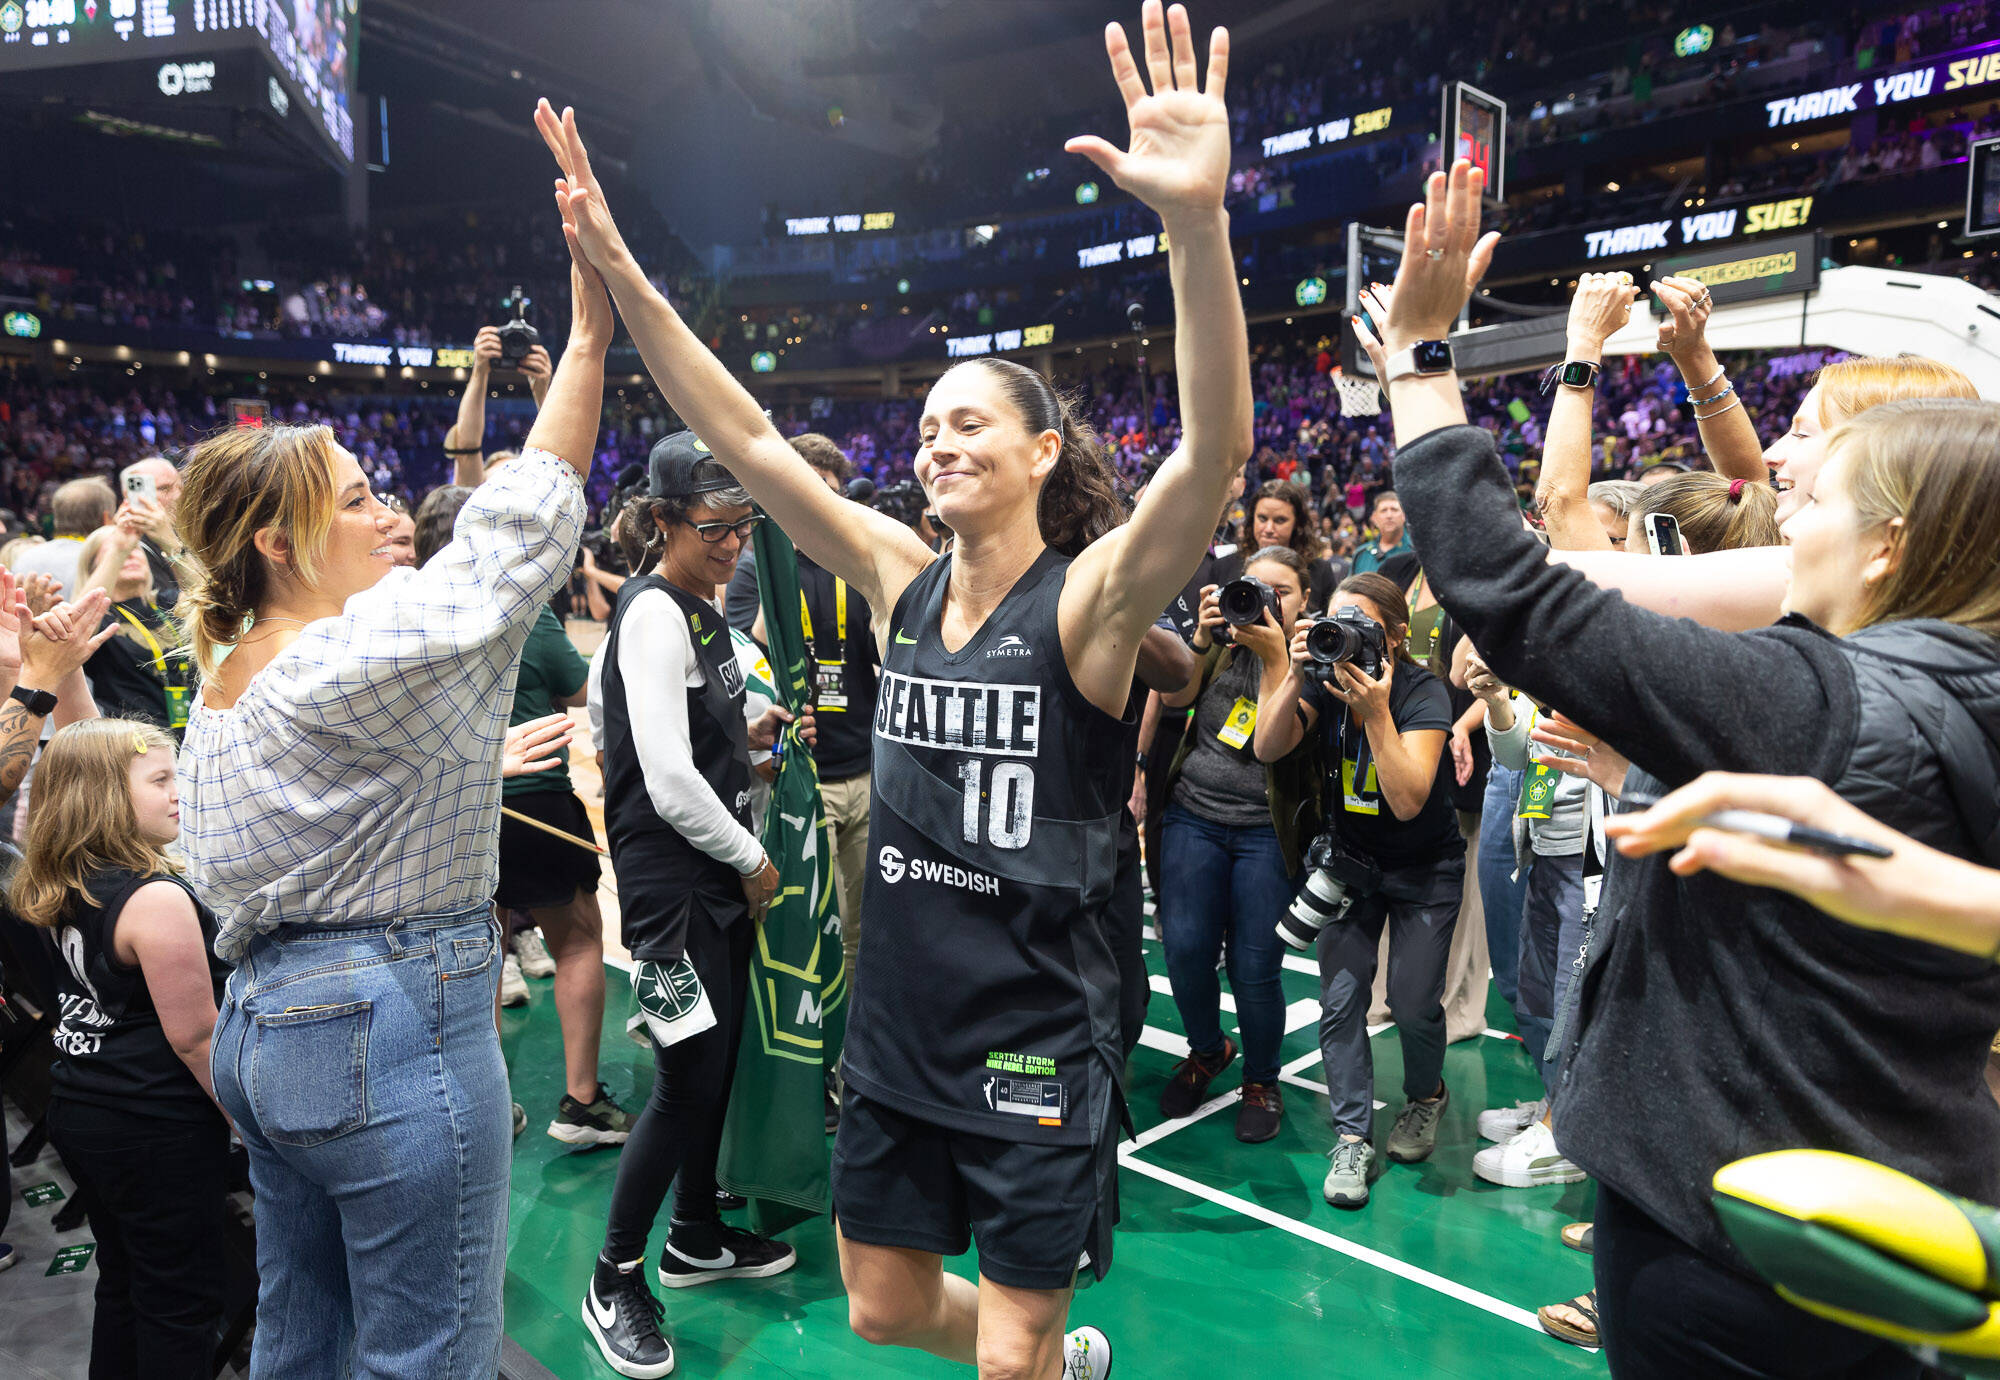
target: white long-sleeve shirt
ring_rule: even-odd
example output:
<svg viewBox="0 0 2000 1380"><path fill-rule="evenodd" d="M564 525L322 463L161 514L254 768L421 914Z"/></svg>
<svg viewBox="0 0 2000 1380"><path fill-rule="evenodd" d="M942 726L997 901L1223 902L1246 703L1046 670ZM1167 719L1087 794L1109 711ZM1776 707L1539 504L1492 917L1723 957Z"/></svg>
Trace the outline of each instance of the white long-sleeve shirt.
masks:
<svg viewBox="0 0 2000 1380"><path fill-rule="evenodd" d="M705 686L705 674L696 656L684 612L665 590L645 589L633 598L619 623L618 646L619 672L627 689L626 711L648 796L660 818L696 848L747 875L757 870L764 854L757 836L743 827L694 766L685 691ZM603 750L601 648L588 680L588 706L593 743Z"/></svg>

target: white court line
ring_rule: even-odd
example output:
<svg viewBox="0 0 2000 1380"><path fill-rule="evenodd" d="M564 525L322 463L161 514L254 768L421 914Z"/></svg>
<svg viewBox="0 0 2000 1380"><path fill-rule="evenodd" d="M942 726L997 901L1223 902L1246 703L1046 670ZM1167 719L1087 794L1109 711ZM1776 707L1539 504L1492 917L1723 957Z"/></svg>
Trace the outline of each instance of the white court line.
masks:
<svg viewBox="0 0 2000 1380"><path fill-rule="evenodd" d="M1291 953L1286 953L1281 960L1284 969L1317 978L1320 972L1314 960ZM1159 943L1159 934L1155 924L1147 923L1142 928L1143 938Z"/></svg>
<svg viewBox="0 0 2000 1380"><path fill-rule="evenodd" d="M1457 1282L1267 1208L1262 1205L1210 1187L1176 1172L1131 1157L1121 1146L1121 1166L1295 1236L1373 1266L1547 1337L1535 1314Z"/></svg>

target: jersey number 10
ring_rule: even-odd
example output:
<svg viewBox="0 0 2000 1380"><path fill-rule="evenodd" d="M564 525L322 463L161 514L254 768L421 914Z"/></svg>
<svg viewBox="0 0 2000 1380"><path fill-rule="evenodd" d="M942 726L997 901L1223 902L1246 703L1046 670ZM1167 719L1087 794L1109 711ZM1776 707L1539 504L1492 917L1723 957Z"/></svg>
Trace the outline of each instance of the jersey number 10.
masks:
<svg viewBox="0 0 2000 1380"><path fill-rule="evenodd" d="M1030 767L1020 762L1002 762L994 767L986 809L982 809L983 760L971 757L961 762L959 771L964 787L963 834L965 843L980 843L983 820L989 844L1002 850L1026 848L1031 835L1035 775Z"/></svg>

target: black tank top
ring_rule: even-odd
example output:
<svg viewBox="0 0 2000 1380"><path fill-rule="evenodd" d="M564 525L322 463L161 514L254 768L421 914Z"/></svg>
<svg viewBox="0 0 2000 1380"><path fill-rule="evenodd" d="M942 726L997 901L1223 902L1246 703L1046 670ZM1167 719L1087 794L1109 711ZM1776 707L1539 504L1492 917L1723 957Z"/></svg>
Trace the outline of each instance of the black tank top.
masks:
<svg viewBox="0 0 2000 1380"><path fill-rule="evenodd" d="M119 962L112 944L117 921L131 895L147 883L167 880L193 897L217 1004L229 969L213 956L217 920L178 876L114 872L93 874L87 886L97 905L77 904L73 913L53 934L62 961L57 970L60 1016L53 1038L59 1055L52 1072L52 1087L62 1098L177 1121L205 1121L221 1114L166 1039L140 967Z"/></svg>
<svg viewBox="0 0 2000 1380"><path fill-rule="evenodd" d="M693 846L659 815L649 795L631 730L626 686L618 662L620 632L633 600L648 589L664 590L687 619L689 638L705 678L701 687L684 687L693 765L740 824L750 828L750 774L744 706L745 682L725 620L712 606L654 574L628 580L619 592L604 650L601 683L605 760L605 815L607 835L621 889L672 897L694 892L716 901L725 916L744 904L737 870ZM636 958L669 959L680 955L679 935L646 933L648 918L662 918L660 906L623 906L624 940ZM676 694L676 686L638 686L641 694Z"/></svg>
<svg viewBox="0 0 2000 1380"><path fill-rule="evenodd" d="M1121 759L1130 753L1126 726L1086 700L1069 676L1058 631L1057 608L1069 560L1045 550L962 650L947 654L939 634L952 557L937 560L910 584L895 608L876 704L868 870L862 907L864 936L843 1058L844 1076L860 1093L922 1120L1007 1140L1060 1144L1092 1143L1121 1108L1117 967L1103 922L1114 879Z"/></svg>

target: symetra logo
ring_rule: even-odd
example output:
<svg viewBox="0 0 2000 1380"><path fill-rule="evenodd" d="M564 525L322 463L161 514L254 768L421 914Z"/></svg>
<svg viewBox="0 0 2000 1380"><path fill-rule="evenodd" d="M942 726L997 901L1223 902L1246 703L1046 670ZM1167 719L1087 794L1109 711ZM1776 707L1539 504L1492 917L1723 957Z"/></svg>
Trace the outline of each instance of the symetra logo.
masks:
<svg viewBox="0 0 2000 1380"><path fill-rule="evenodd" d="M1020 636L1011 634L1005 636L985 654L987 658L1001 657L1006 658L1028 658L1033 656L1032 650Z"/></svg>
<svg viewBox="0 0 2000 1380"><path fill-rule="evenodd" d="M898 884L906 875L913 881L925 882L985 895L997 895L999 888L999 879L991 875L922 858L905 859L899 849L885 845L878 853L878 866L883 880L890 885Z"/></svg>

